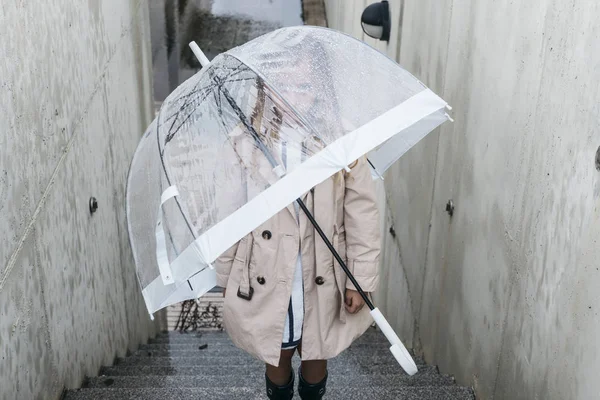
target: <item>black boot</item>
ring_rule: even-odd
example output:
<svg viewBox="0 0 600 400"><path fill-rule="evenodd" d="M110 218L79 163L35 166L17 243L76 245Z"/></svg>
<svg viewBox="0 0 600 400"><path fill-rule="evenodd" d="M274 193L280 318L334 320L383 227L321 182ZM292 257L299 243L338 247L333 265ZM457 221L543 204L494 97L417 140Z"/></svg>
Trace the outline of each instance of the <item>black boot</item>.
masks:
<svg viewBox="0 0 600 400"><path fill-rule="evenodd" d="M278 386L271 382L267 375L265 373L266 386L266 390L268 399L275 400L289 400L293 398L294 392L294 371L292 371L289 383L283 386Z"/></svg>
<svg viewBox="0 0 600 400"><path fill-rule="evenodd" d="M301 400L318 400L322 399L326 392L326 386L328 376L326 372L326 374L324 379L320 382L316 384L310 384L305 381L301 373L301 369L299 369L299 379L298 390Z"/></svg>

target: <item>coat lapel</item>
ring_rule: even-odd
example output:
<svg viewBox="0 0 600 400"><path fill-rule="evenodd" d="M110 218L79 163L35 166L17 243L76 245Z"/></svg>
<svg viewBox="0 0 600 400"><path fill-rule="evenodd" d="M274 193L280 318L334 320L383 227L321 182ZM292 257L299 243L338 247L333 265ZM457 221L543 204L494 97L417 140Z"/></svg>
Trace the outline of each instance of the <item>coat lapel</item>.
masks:
<svg viewBox="0 0 600 400"><path fill-rule="evenodd" d="M286 207L294 221L298 224L297 221L295 206L295 201ZM310 208L307 203L307 199L309 198L308 193L310 193L310 191L301 196L302 201Z"/></svg>

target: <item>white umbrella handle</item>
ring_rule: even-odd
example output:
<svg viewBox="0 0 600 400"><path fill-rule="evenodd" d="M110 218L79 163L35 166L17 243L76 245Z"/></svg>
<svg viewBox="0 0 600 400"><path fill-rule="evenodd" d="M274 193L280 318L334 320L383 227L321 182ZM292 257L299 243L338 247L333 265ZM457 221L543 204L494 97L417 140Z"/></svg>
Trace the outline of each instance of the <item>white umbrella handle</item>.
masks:
<svg viewBox="0 0 600 400"><path fill-rule="evenodd" d="M412 357L395 332L381 312L378 308L374 308L370 313L378 326L391 344L390 350L400 365L408 375L412 376L418 372L417 367Z"/></svg>

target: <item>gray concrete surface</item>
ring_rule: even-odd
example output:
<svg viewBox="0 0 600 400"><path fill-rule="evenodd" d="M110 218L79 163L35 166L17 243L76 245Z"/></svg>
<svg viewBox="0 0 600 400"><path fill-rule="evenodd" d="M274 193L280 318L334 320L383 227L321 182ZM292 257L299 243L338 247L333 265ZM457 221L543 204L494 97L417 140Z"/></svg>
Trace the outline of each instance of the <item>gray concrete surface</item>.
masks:
<svg viewBox="0 0 600 400"><path fill-rule="evenodd" d="M0 399L54 399L60 397L63 387L77 387L85 375L95 375L101 366L135 348L155 332L140 295L128 242L124 210L125 181L130 160L139 138L153 116L151 63L148 8L145 1L92 1L83 3L53 0L44 2L5 2L0 8L0 125L4 127L0 142L0 269ZM91 196L98 198L99 210L90 216L88 201Z"/></svg>
<svg viewBox="0 0 600 400"><path fill-rule="evenodd" d="M68 392L65 399L125 399L140 398L155 399L162 398L177 399L181 398L226 399L265 399L264 364L236 348L224 332L206 332L201 335L170 332L151 340L150 344L141 346L140 352L145 353L149 347L165 349L166 357L153 354L135 355L117 360L116 365L102 369L101 376L88 380L82 389ZM451 376L440 374L436 367L424 365L421 359L416 360L419 371L413 376L405 375L389 351L389 345L383 334L371 329L342 354L329 362L328 369L327 399L387 399L474 400L472 389L458 386ZM298 371L300 359L293 357L294 370ZM178 355L180 346L187 346L186 355Z"/></svg>
<svg viewBox="0 0 600 400"><path fill-rule="evenodd" d="M597 399L600 388L597 371L600 366L600 300L597 289L600 284L600 175L593 162L600 142L598 96L600 56L594 50L600 37L600 6L595 2L519 1L508 3L455 0L407 2L392 0L393 17L403 9L402 29L395 23L392 33L397 45L378 45L453 105L454 124L448 124L414 149L389 173L386 182L388 204L386 220L396 228L398 253L384 259L383 273L406 275L413 307L408 311L403 290L384 285L380 298L386 299L385 312L405 315L393 321L400 331L413 326L427 361L439 364L442 371L454 373L460 383L473 385L480 399ZM352 15L366 4L362 1L326 0L330 26L360 35ZM457 206L451 219L443 208L450 198Z"/></svg>

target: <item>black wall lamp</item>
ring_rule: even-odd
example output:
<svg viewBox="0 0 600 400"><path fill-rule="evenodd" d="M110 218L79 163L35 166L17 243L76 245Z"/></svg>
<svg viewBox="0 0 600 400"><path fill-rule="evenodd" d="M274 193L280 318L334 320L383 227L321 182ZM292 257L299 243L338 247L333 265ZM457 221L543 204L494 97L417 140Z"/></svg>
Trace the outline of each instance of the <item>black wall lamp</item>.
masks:
<svg viewBox="0 0 600 400"><path fill-rule="evenodd" d="M388 1L380 1L382 2L372 4L365 8L361 17L361 23L363 31L370 37L384 41L389 41L391 28L389 4Z"/></svg>

